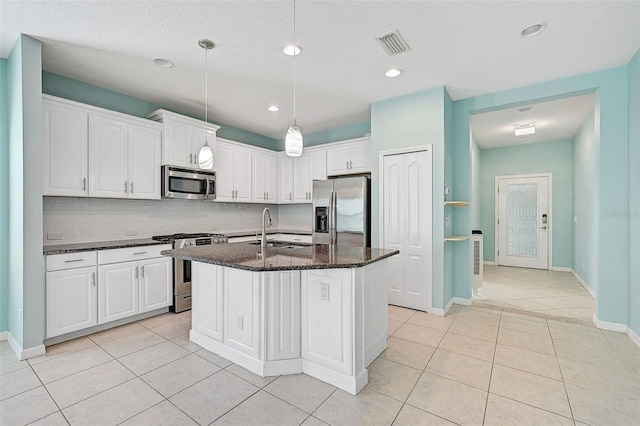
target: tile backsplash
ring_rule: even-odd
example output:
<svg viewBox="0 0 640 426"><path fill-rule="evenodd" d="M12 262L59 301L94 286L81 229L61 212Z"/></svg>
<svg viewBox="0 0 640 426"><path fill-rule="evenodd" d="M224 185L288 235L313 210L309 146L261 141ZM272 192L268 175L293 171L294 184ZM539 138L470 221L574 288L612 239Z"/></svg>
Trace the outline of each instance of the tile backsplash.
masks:
<svg viewBox="0 0 640 426"><path fill-rule="evenodd" d="M134 200L56 197L43 197L43 218L44 226L43 239L44 245L48 245L146 238L156 235L183 232L228 232L260 229L261 212L266 204L211 203L189 200ZM272 217L272 227L278 227L278 205L269 205ZM299 214L293 214L292 219L295 224L299 218Z"/></svg>

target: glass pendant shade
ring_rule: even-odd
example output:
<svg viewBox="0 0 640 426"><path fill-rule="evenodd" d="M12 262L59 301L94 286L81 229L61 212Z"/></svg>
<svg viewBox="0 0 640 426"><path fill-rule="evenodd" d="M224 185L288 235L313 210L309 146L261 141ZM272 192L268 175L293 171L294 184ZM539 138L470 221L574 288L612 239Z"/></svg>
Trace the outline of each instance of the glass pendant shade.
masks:
<svg viewBox="0 0 640 426"><path fill-rule="evenodd" d="M301 131L295 122L288 128L285 138L285 152L287 156L297 157L301 156L303 149L303 136Z"/></svg>
<svg viewBox="0 0 640 426"><path fill-rule="evenodd" d="M198 165L200 169L211 170L213 169L213 152L210 146L205 143L200 149L198 156Z"/></svg>

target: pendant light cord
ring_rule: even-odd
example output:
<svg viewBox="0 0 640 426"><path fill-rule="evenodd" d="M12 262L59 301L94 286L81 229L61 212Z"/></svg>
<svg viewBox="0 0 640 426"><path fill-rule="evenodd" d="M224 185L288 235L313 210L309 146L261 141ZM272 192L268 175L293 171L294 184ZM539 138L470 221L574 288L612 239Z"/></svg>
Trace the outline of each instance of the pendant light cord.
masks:
<svg viewBox="0 0 640 426"><path fill-rule="evenodd" d="M210 50L206 47L204 48L205 52L205 146L208 146L208 133L207 129L208 125L208 50Z"/></svg>
<svg viewBox="0 0 640 426"><path fill-rule="evenodd" d="M293 51L294 55L293 57L294 61L293 68L293 121L296 126L296 55L296 50L297 46L296 41L296 1L294 0L293 3L293 44L294 42Z"/></svg>

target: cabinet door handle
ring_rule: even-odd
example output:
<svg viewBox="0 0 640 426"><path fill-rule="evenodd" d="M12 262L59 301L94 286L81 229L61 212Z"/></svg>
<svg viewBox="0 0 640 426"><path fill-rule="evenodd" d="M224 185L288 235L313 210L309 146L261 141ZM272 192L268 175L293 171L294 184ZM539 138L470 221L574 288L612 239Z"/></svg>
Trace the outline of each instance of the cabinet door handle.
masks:
<svg viewBox="0 0 640 426"><path fill-rule="evenodd" d="M139 273L139 268L137 265L135 268L135 278L138 279Z"/></svg>
<svg viewBox="0 0 640 426"><path fill-rule="evenodd" d="M347 159L346 164L346 169L349 169L349 162Z"/></svg>
<svg viewBox="0 0 640 426"><path fill-rule="evenodd" d="M189 163L192 164L193 164L193 154L191 154L193 153L189 154Z"/></svg>
<svg viewBox="0 0 640 426"><path fill-rule="evenodd" d="M84 260L85 259L81 258L79 259L65 260L65 263L67 263L80 262Z"/></svg>
<svg viewBox="0 0 640 426"><path fill-rule="evenodd" d="M131 182L130 185L130 193L133 193L134 191L133 186L133 182Z"/></svg>
<svg viewBox="0 0 640 426"><path fill-rule="evenodd" d="M350 159L349 164L349 168L352 169L352 162Z"/></svg>
<svg viewBox="0 0 640 426"><path fill-rule="evenodd" d="M141 277L144 278L144 266L142 266L141 269Z"/></svg>
<svg viewBox="0 0 640 426"><path fill-rule="evenodd" d="M86 191L86 177L82 179L83 183L83 191Z"/></svg>
<svg viewBox="0 0 640 426"><path fill-rule="evenodd" d="M96 286L96 279L95 272L92 272L91 277L91 282L94 287Z"/></svg>
<svg viewBox="0 0 640 426"><path fill-rule="evenodd" d="M136 252L132 254L134 255L140 255L147 254L147 251L143 251L145 252Z"/></svg>
<svg viewBox="0 0 640 426"><path fill-rule="evenodd" d="M292 194L290 191L290 197L289 198L291 202L292 199Z"/></svg>
<svg viewBox="0 0 640 426"><path fill-rule="evenodd" d="M128 192L128 188L127 181L125 181L124 184L124 192L126 193Z"/></svg>

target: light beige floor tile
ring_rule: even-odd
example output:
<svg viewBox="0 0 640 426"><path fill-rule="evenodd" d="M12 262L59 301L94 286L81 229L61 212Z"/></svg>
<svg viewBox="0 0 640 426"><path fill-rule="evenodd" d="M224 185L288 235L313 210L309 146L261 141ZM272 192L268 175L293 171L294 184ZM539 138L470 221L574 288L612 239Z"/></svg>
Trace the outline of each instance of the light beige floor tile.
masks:
<svg viewBox="0 0 640 426"><path fill-rule="evenodd" d="M444 331L427 328L411 324L405 323L394 333L393 337L432 347L437 347L445 334Z"/></svg>
<svg viewBox="0 0 640 426"><path fill-rule="evenodd" d="M427 346L405 340L394 338L396 337L390 337L387 342L387 349L379 357L414 368L421 370L425 368L435 349L434 347Z"/></svg>
<svg viewBox="0 0 640 426"><path fill-rule="evenodd" d="M513 425L524 426L541 426L539 425L570 426L574 425L572 419L560 416L544 410L497 395L489 394L486 411L484 425L489 426L509 426Z"/></svg>
<svg viewBox="0 0 640 426"><path fill-rule="evenodd" d="M555 318L572 318L568 313L562 310L552 308L550 309L531 310L531 312L541 314L546 316L549 320L553 320Z"/></svg>
<svg viewBox="0 0 640 426"><path fill-rule="evenodd" d="M310 416L300 425L303 426L324 426L328 424L320 420L312 416Z"/></svg>
<svg viewBox="0 0 640 426"><path fill-rule="evenodd" d="M388 319L388 336L392 336L404 323L404 322L391 319Z"/></svg>
<svg viewBox="0 0 640 426"><path fill-rule="evenodd" d="M86 349L95 348L96 344L92 340L87 337L82 337L69 341L46 347L46 353L28 360L29 364L33 366L43 362L52 360L53 359Z"/></svg>
<svg viewBox="0 0 640 426"><path fill-rule="evenodd" d="M208 361L213 363L222 368L226 368L232 364L232 362L224 358L205 349L198 350L195 354L207 360Z"/></svg>
<svg viewBox="0 0 640 426"><path fill-rule="evenodd" d="M60 408L62 409L130 380L136 376L123 366L117 361L114 360L97 366L63 378L47 384L46 387Z"/></svg>
<svg viewBox="0 0 640 426"><path fill-rule="evenodd" d="M590 306L593 301L590 297L586 296L561 296L559 297L555 297L537 298L532 300L540 303L549 307L559 309Z"/></svg>
<svg viewBox="0 0 640 426"><path fill-rule="evenodd" d="M141 327L143 331L134 334L121 337L101 344L101 347L111 354L114 358L119 358L160 343L166 339L142 327Z"/></svg>
<svg viewBox="0 0 640 426"><path fill-rule="evenodd" d="M293 374L280 376L265 387L264 390L298 408L308 413L312 413L335 391L336 387L305 374Z"/></svg>
<svg viewBox="0 0 640 426"><path fill-rule="evenodd" d="M137 324L149 329L159 326L167 322L174 321L183 321L186 319L180 316L173 313L168 312L160 315L155 316L142 320L138 321Z"/></svg>
<svg viewBox="0 0 640 426"><path fill-rule="evenodd" d="M492 342L465 336L458 335L451 333L446 334L438 348L451 352L472 357L486 361L492 362L496 344Z"/></svg>
<svg viewBox="0 0 640 426"><path fill-rule="evenodd" d="M368 368L368 380L367 389L375 391L400 401L405 401L421 374L422 371L378 357Z"/></svg>
<svg viewBox="0 0 640 426"><path fill-rule="evenodd" d="M503 316L501 319L500 327L516 331L532 334L548 337L550 337L549 329L546 322L536 322L508 316Z"/></svg>
<svg viewBox="0 0 640 426"><path fill-rule="evenodd" d="M131 370L135 375L141 375L181 358L190 354L190 352L178 345L170 341L166 341L158 344L127 355L119 359L121 363Z"/></svg>
<svg viewBox="0 0 640 426"><path fill-rule="evenodd" d="M554 346L558 357L581 362L587 364L592 364L600 366L604 364L611 365L615 367L622 365L622 362L617 354L610 345L593 342L562 340L554 340Z"/></svg>
<svg viewBox="0 0 640 426"><path fill-rule="evenodd" d="M390 305L388 307L388 318L398 321L405 322L417 311L411 309Z"/></svg>
<svg viewBox="0 0 640 426"><path fill-rule="evenodd" d="M528 299L514 299L516 300L511 299L506 301L514 306L519 309L533 311L537 310L541 310L549 308L548 306Z"/></svg>
<svg viewBox="0 0 640 426"><path fill-rule="evenodd" d="M194 354L192 354L167 364L141 376L143 380L166 398L168 398L216 372L221 370L221 368L210 362Z"/></svg>
<svg viewBox="0 0 640 426"><path fill-rule="evenodd" d="M203 348L195 343L190 341L189 338L189 334L187 333L182 335L181 335L171 339L173 342L192 352L196 352L202 349L204 349Z"/></svg>
<svg viewBox="0 0 640 426"><path fill-rule="evenodd" d="M461 311L463 305L455 304L453 305L452 305L448 312L447 311L446 317L450 317L454 316Z"/></svg>
<svg viewBox="0 0 640 426"><path fill-rule="evenodd" d="M26 360L22 361L19 360L9 345L7 341L0 341L0 376L11 373L15 371L29 367L29 364Z"/></svg>
<svg viewBox="0 0 640 426"><path fill-rule="evenodd" d="M478 324L494 327L498 327L500 322L500 311L492 311L488 309L479 309L474 311L468 307L466 307L457 314L456 319L460 320L464 320Z"/></svg>
<svg viewBox="0 0 640 426"><path fill-rule="evenodd" d="M29 426L68 426L68 422L60 411L57 411L32 423L29 423Z"/></svg>
<svg viewBox="0 0 640 426"><path fill-rule="evenodd" d="M226 372L227 371L239 377L260 388L262 388L270 383L278 377L276 376L262 377L236 364L233 364L226 368Z"/></svg>
<svg viewBox="0 0 640 426"><path fill-rule="evenodd" d="M172 397L170 401L190 417L202 425L208 425L260 389L247 382L223 370L190 387ZM216 397L212 398L213 393Z"/></svg>
<svg viewBox="0 0 640 426"><path fill-rule="evenodd" d="M41 386L41 382L40 381L30 368L25 368L3 375L0 381L0 401L35 388Z"/></svg>
<svg viewBox="0 0 640 426"><path fill-rule="evenodd" d="M542 318L530 315L514 313L512 312L503 312L502 314L502 318L512 318L516 319L529 321L546 324L547 322L546 318Z"/></svg>
<svg viewBox="0 0 640 426"><path fill-rule="evenodd" d="M190 418L170 402L166 400L144 411L121 424L123 426L181 426L198 425L195 421Z"/></svg>
<svg viewBox="0 0 640 426"><path fill-rule="evenodd" d="M178 321L174 322L173 321L169 322L166 322L150 330L168 339L171 339L190 332L191 326L191 322Z"/></svg>
<svg viewBox="0 0 640 426"><path fill-rule="evenodd" d="M562 382L522 371L499 365L494 365L491 379L490 392L534 406L567 417L571 417L571 412L564 387Z"/></svg>
<svg viewBox="0 0 640 426"><path fill-rule="evenodd" d="M136 323L131 323L99 332L88 336L95 344L101 345L109 341L141 332L147 329Z"/></svg>
<svg viewBox="0 0 640 426"><path fill-rule="evenodd" d="M259 391L246 400L213 423L215 425L228 425L232 426L241 425L253 425L257 426L266 425L283 426L287 425L296 426L301 424L308 416L308 414L281 400L263 391Z"/></svg>
<svg viewBox="0 0 640 426"><path fill-rule="evenodd" d="M1 401L0 402L0 425L23 425L42 418L59 410L54 402L44 388L42 386Z"/></svg>
<svg viewBox="0 0 640 426"><path fill-rule="evenodd" d="M487 397L487 392L461 383L427 373L423 373L407 401L408 404L458 424L464 424L477 425L482 424Z"/></svg>
<svg viewBox="0 0 640 426"><path fill-rule="evenodd" d="M590 344L607 343L606 339L602 333L602 331L592 326L581 325L558 321L550 320L548 322L551 335L554 340L569 340L573 342L581 342L588 341Z"/></svg>
<svg viewBox="0 0 640 426"><path fill-rule="evenodd" d="M70 353L33 366L35 372L43 383L46 384L59 379L113 360L109 354L99 347L97 346L90 348Z"/></svg>
<svg viewBox="0 0 640 426"><path fill-rule="evenodd" d="M390 425L400 410L402 403L394 399L370 390L364 389L357 395L353 395L338 389L314 412L314 416L327 423L336 426L343 425L347 426L354 425Z"/></svg>
<svg viewBox="0 0 640 426"><path fill-rule="evenodd" d="M489 341L492 342L497 342L498 327L495 327L473 322L467 319L461 318L456 318L456 319L448 330L448 332Z"/></svg>
<svg viewBox="0 0 640 426"><path fill-rule="evenodd" d="M562 358L558 359L562 373L565 382L599 391L606 392L613 395L627 396L632 395L637 395L640 404L640 385L628 372L621 363L618 367L605 364L598 365L583 363Z"/></svg>
<svg viewBox="0 0 640 426"><path fill-rule="evenodd" d="M488 392L491 375L492 363L484 361L474 358L439 349L434 354L426 368L425 372L450 379Z"/></svg>
<svg viewBox="0 0 640 426"><path fill-rule="evenodd" d="M407 322L413 324L429 328L445 331L450 327L454 320L455 316L449 316L443 317L429 314L425 312L415 312L409 319Z"/></svg>
<svg viewBox="0 0 640 426"><path fill-rule="evenodd" d="M407 404L405 404L400 411L393 424L395 426L413 426L418 425L441 426L452 426L456 424L447 420Z"/></svg>
<svg viewBox="0 0 640 426"><path fill-rule="evenodd" d="M507 329L501 328L498 335L498 343L510 346L518 347L524 349L551 355L555 355L554 347L551 338L548 336L540 336Z"/></svg>
<svg viewBox="0 0 640 426"><path fill-rule="evenodd" d="M132 417L162 401L163 397L141 380L136 378L78 403L62 411L72 425L110 425L117 424Z"/></svg>
<svg viewBox="0 0 640 426"><path fill-rule="evenodd" d="M558 380L562 380L560 369L556 357L515 347L498 344L496 348L495 358L494 362L501 365L529 372L535 374Z"/></svg>
<svg viewBox="0 0 640 426"><path fill-rule="evenodd" d="M617 332L604 330L601 330L604 336L618 354L623 355L627 355L640 357L640 347L636 346L636 345L626 333Z"/></svg>
<svg viewBox="0 0 640 426"><path fill-rule="evenodd" d="M593 308L581 307L576 307L574 308L563 308L562 310L568 313L572 316L577 318L581 318L587 320L589 320L593 318L594 310Z"/></svg>
<svg viewBox="0 0 640 426"><path fill-rule="evenodd" d="M565 384L573 412L574 420L582 422L591 425L636 425L640 424L640 405L638 402L638 397L624 398L619 396L584 388L570 384Z"/></svg>

